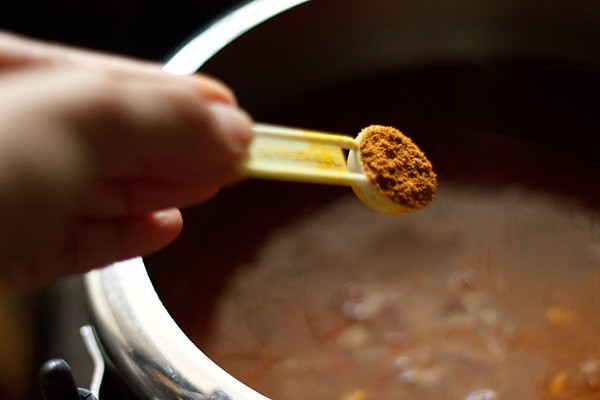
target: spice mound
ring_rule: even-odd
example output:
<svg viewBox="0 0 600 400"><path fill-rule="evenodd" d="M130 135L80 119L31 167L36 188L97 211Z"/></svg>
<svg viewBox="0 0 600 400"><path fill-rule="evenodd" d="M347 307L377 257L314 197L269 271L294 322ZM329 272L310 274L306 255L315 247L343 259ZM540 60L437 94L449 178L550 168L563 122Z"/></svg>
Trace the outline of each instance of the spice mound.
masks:
<svg viewBox="0 0 600 400"><path fill-rule="evenodd" d="M372 125L363 129L361 133L360 155L365 173L368 178L381 194L401 205L413 209L418 209L423 207L433 200L436 190L436 175L433 171L432 165L423 152L406 136L396 128L378 125Z"/></svg>

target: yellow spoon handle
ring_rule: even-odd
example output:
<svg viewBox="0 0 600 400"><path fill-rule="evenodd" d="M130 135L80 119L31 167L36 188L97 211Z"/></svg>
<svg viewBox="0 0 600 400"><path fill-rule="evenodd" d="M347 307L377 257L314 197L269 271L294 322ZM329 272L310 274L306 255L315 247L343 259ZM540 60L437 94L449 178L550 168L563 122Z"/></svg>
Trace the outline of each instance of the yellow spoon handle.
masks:
<svg viewBox="0 0 600 400"><path fill-rule="evenodd" d="M253 130L256 136L263 137L268 137L314 143L329 145L348 150L353 149L357 149L358 145L355 139L344 135L323 132L283 126L260 123L256 123L253 127Z"/></svg>
<svg viewBox="0 0 600 400"><path fill-rule="evenodd" d="M249 157L242 166L243 173L249 177L289 181L305 182L349 186L367 182L366 176L362 173L352 172L348 170L344 153L342 149L353 150L358 148L357 142L348 136L266 124L255 124L254 129L255 137L249 149Z"/></svg>

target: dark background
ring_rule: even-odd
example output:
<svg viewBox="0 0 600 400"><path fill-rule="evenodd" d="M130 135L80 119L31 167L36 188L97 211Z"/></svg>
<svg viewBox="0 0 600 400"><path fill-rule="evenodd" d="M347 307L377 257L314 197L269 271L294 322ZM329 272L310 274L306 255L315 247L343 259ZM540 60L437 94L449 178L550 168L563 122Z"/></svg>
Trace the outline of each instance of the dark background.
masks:
<svg viewBox="0 0 600 400"><path fill-rule="evenodd" d="M81 47L159 61L165 59L181 44L198 31L227 10L245 2L238 0L156 1L152 0L56 0L52 1L36 0L0 0L0 29L38 38Z"/></svg>

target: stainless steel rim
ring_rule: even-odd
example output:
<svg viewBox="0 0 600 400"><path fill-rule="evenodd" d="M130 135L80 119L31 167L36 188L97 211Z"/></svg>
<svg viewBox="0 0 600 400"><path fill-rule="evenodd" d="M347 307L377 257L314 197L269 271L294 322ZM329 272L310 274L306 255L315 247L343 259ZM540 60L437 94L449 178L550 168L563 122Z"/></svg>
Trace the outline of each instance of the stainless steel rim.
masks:
<svg viewBox="0 0 600 400"><path fill-rule="evenodd" d="M141 258L134 258L88 273L85 277L87 295L95 326L104 350L118 370L126 377L133 388L145 397L155 399L235 399L262 400L267 398L237 380L215 364L194 345L168 313L154 289ZM274 16L309 0L259 0L250 2L226 15L190 41L175 54L163 67L167 71L176 74L191 74L197 71L201 65L229 43L247 31Z"/></svg>

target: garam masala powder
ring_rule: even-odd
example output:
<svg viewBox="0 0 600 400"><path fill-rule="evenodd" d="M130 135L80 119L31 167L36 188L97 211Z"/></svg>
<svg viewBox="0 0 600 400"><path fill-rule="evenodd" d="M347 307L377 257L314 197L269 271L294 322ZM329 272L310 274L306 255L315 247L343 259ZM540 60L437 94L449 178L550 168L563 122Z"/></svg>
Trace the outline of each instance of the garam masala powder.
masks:
<svg viewBox="0 0 600 400"><path fill-rule="evenodd" d="M363 166L366 176L381 194L389 198L398 204L415 210L423 207L433 200L437 188L436 176L431 163L413 141L396 128L382 125L371 125L362 130L362 138L360 146L360 153Z"/></svg>

